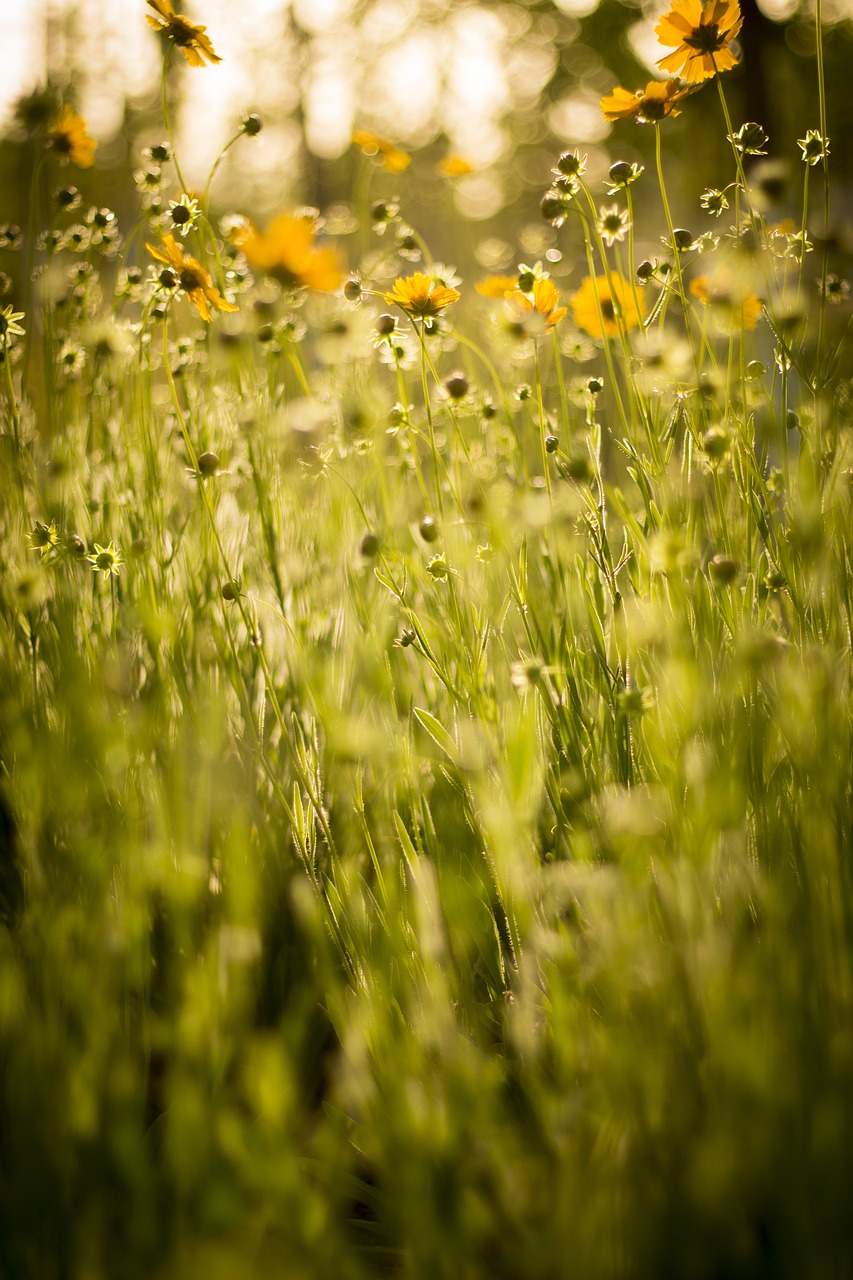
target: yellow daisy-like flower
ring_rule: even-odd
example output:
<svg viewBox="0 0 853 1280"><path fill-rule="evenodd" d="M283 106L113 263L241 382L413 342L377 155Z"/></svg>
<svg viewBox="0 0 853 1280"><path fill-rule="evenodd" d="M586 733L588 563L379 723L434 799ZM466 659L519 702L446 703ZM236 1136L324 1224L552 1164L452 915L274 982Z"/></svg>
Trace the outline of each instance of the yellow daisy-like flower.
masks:
<svg viewBox="0 0 853 1280"><path fill-rule="evenodd" d="M176 13L170 0L146 0L147 4L156 12L157 16L146 15L146 20L154 29L164 33L179 48L189 65L201 67L205 65L205 59L212 64L221 62L221 58L215 53L205 27L191 22L182 14Z"/></svg>
<svg viewBox="0 0 853 1280"><path fill-rule="evenodd" d="M491 275L476 283L474 287L481 296L491 299L501 299L518 288L519 279L518 275L509 276L505 275Z"/></svg>
<svg viewBox="0 0 853 1280"><path fill-rule="evenodd" d="M211 307L220 312L236 312L238 307L224 299L215 287L209 274L195 258L185 255L182 248L171 234L163 235L161 248L146 242L146 249L156 260L171 268L175 273L179 287L185 292L203 320L209 323L211 318Z"/></svg>
<svg viewBox="0 0 853 1280"><path fill-rule="evenodd" d="M260 232L250 223L236 231L233 236L234 244L240 248L253 268L276 279L285 286L311 289L322 292L333 292L343 283L344 271L335 248L316 248L314 224L311 218L284 213L274 218L266 232Z"/></svg>
<svg viewBox="0 0 853 1280"><path fill-rule="evenodd" d="M658 22L655 32L661 44L675 47L675 51L665 56L657 64L661 69L678 75L690 84L697 84L736 65L737 59L729 46L740 30L743 20L737 0L710 0L704 6L700 0L673 0L672 7Z"/></svg>
<svg viewBox="0 0 853 1280"><path fill-rule="evenodd" d="M93 553L85 557L90 564L93 572L102 572L105 582L112 576L118 576L121 567L124 563L120 549L111 541L106 548L95 542Z"/></svg>
<svg viewBox="0 0 853 1280"><path fill-rule="evenodd" d="M0 314L0 346L5 347L8 341L13 337L25 335L25 330L18 322L24 318L24 312L14 312L11 305L7 305Z"/></svg>
<svg viewBox="0 0 853 1280"><path fill-rule="evenodd" d="M605 118L610 121L632 118L642 124L655 123L670 116L674 117L680 114L677 104L690 92L690 88L672 79L664 82L650 81L645 88L632 93L623 87L615 87L612 92L601 99L600 107Z"/></svg>
<svg viewBox="0 0 853 1280"><path fill-rule="evenodd" d="M641 324L642 317L629 281L616 272L609 277L603 276L584 278L580 288L570 299L575 325L594 338L619 336L620 327L627 332ZM642 290L638 288L638 295L642 297Z"/></svg>
<svg viewBox="0 0 853 1280"><path fill-rule="evenodd" d="M690 292L712 311L721 327L727 330L737 329L754 330L761 315L762 305L758 297L737 281L731 269L723 268L712 277L705 275L698 276L689 284Z"/></svg>
<svg viewBox="0 0 853 1280"><path fill-rule="evenodd" d="M475 168L470 162L460 155L449 154L437 163L436 172L441 176L450 179L465 176L474 172Z"/></svg>
<svg viewBox="0 0 853 1280"><path fill-rule="evenodd" d="M407 278L398 278L392 291L384 294L384 301L390 305L399 305L410 317L418 319L437 317L444 308L458 300L461 296L458 290L434 283L432 277L419 272Z"/></svg>
<svg viewBox="0 0 853 1280"><path fill-rule="evenodd" d="M64 104L49 130L50 146L64 158L82 168L91 167L98 142L87 134L85 121L81 116L77 115L69 105Z"/></svg>
<svg viewBox="0 0 853 1280"><path fill-rule="evenodd" d="M532 296L517 289L506 295L506 301L515 314L525 320L533 319L534 324L538 322L543 325L544 331L550 334L567 313L567 308L558 306L560 299L560 293L550 279L545 276L534 280L531 292Z"/></svg>
<svg viewBox="0 0 853 1280"><path fill-rule="evenodd" d="M411 163L411 156L397 147L390 141L368 131L359 130L352 133L352 141L366 156L371 157L381 156L383 166L387 171L395 174L403 172Z"/></svg>

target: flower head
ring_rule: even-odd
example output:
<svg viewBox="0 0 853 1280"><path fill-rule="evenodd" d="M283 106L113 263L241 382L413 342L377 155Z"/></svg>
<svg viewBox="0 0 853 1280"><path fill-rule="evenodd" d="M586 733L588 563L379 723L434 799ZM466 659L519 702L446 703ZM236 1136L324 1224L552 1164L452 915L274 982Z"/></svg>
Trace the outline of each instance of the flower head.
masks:
<svg viewBox="0 0 853 1280"><path fill-rule="evenodd" d="M352 141L366 156L373 157L380 156L382 165L387 171L395 174L403 172L411 163L411 156L398 148L390 141L370 132L362 130L356 130L352 135Z"/></svg>
<svg viewBox="0 0 853 1280"><path fill-rule="evenodd" d="M518 289L507 295L506 300L513 312L528 326L541 326L540 332L551 333L567 313L567 308L559 306L560 292L548 277L541 277L534 280L530 295ZM529 328L530 336L537 336L534 328Z"/></svg>
<svg viewBox="0 0 853 1280"><path fill-rule="evenodd" d="M431 276L418 272L409 277L396 279L393 290L384 295L384 300L390 305L399 305L411 318L420 319L436 317L449 305L457 301L461 295L458 290L435 283Z"/></svg>
<svg viewBox="0 0 853 1280"><path fill-rule="evenodd" d="M27 535L32 550L39 552L42 557L59 545L59 536L57 526L53 519L49 524L36 520L32 533Z"/></svg>
<svg viewBox="0 0 853 1280"><path fill-rule="evenodd" d="M175 231L183 237L197 225L200 215L199 201L184 191L178 201L169 201L169 217Z"/></svg>
<svg viewBox="0 0 853 1280"><path fill-rule="evenodd" d="M288 288L305 288L323 292L334 292L343 281L344 272L336 250L332 248L318 249L315 244L315 225L312 217L284 213L275 217L265 232L260 232L250 222L238 227L233 234L233 240L255 270L270 275Z"/></svg>
<svg viewBox="0 0 853 1280"><path fill-rule="evenodd" d="M150 254L174 273L177 286L185 292L203 320L209 323L211 316L210 307L222 312L236 312L238 307L224 299L215 287L209 274L195 258L185 255L183 249L170 233L162 237L162 247L147 243L146 247Z"/></svg>
<svg viewBox="0 0 853 1280"><path fill-rule="evenodd" d="M690 93L690 89L678 80L672 79L663 82L649 81L645 88L632 93L625 88L617 87L601 99L600 105L603 116L610 121L633 118L640 124L656 123L670 116L674 117L680 114L678 103Z"/></svg>
<svg viewBox="0 0 853 1280"><path fill-rule="evenodd" d="M695 85L719 73L733 68L737 63L737 58L729 46L740 30L743 20L737 0L709 0L704 6L701 0L673 0L671 8L658 22L655 32L661 44L675 47L674 51L660 60L657 65L662 69L678 75L689 84Z"/></svg>
<svg viewBox="0 0 853 1280"><path fill-rule="evenodd" d="M592 337L617 337L621 329L627 331L637 327L643 319L630 283L618 273L612 273L608 276L586 277L582 282L580 289L570 298L575 324Z"/></svg>
<svg viewBox="0 0 853 1280"><path fill-rule="evenodd" d="M621 242L625 237L632 224L627 210L620 210L617 205L608 207L601 207L596 226L606 245L610 247L617 242Z"/></svg>
<svg viewBox="0 0 853 1280"><path fill-rule="evenodd" d="M450 179L469 175L475 171L475 167L464 157L454 154L449 154L439 161L436 166L436 171L440 176Z"/></svg>
<svg viewBox="0 0 853 1280"><path fill-rule="evenodd" d="M25 317L23 312L15 312L9 304L0 314L0 347L5 347L11 337L25 335L25 330L17 323Z"/></svg>
<svg viewBox="0 0 853 1280"><path fill-rule="evenodd" d="M803 161L811 166L815 166L830 154L829 139L822 136L818 130L807 130L805 137L797 141L797 145L801 149Z"/></svg>
<svg viewBox="0 0 853 1280"><path fill-rule="evenodd" d="M519 276L497 275L491 275L476 283L474 288L481 296L492 299L501 299L518 288Z"/></svg>
<svg viewBox="0 0 853 1280"><path fill-rule="evenodd" d="M182 14L176 13L170 0L146 0L147 4L154 10L157 16L146 15L146 21L155 29L166 34L180 50L190 66L205 66L205 59L212 64L222 60L214 51L209 37L205 34L206 28L192 23Z"/></svg>
<svg viewBox="0 0 853 1280"><path fill-rule="evenodd" d="M65 160L69 160L79 167L86 168L92 165L97 142L87 134L85 119L75 113L69 105L65 104L49 129L50 144Z"/></svg>
<svg viewBox="0 0 853 1280"><path fill-rule="evenodd" d="M703 275L697 277L689 284L690 292L706 306L711 308L722 328L754 330L761 315L762 305L758 297L738 281L731 270L723 268L713 276Z"/></svg>
<svg viewBox="0 0 853 1280"><path fill-rule="evenodd" d="M94 552L85 557L95 573L102 572L106 582L111 576L118 576L120 568L124 562L120 551L111 540L106 548L95 542L94 547Z"/></svg>

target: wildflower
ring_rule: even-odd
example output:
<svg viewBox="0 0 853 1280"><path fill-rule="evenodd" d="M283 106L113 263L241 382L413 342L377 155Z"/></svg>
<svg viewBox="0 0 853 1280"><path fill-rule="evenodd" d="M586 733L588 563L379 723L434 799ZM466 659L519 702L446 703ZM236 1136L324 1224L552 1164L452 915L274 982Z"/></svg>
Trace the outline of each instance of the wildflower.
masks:
<svg viewBox="0 0 853 1280"><path fill-rule="evenodd" d="M147 4L154 10L157 16L146 15L146 20L151 27L165 34L181 51L189 65L200 67L205 66L205 59L212 64L221 62L221 58L214 52L209 36L205 35L206 27L191 23L184 15L176 13L170 0L146 0Z"/></svg>
<svg viewBox="0 0 853 1280"><path fill-rule="evenodd" d="M559 157L556 168L551 170L557 177L579 178L585 172L587 161L587 155L581 156L577 150L573 152L565 152Z"/></svg>
<svg viewBox="0 0 853 1280"><path fill-rule="evenodd" d="M85 120L75 113L69 105L64 104L49 130L50 144L65 160L69 160L79 167L86 168L92 165L97 142L87 134Z"/></svg>
<svg viewBox="0 0 853 1280"><path fill-rule="evenodd" d="M174 228L183 237L195 227L200 216L200 211L197 199L192 198L188 193L183 192L178 201L169 201L169 216Z"/></svg>
<svg viewBox="0 0 853 1280"><path fill-rule="evenodd" d="M540 202L540 212L544 220L553 227L558 229L564 224L569 213L576 192L579 188L577 180L565 180L565 185L558 186L555 184L545 192Z"/></svg>
<svg viewBox="0 0 853 1280"><path fill-rule="evenodd" d="M393 291L384 294L384 300L390 305L399 305L412 319L424 319L438 316L442 310L459 299L460 295L458 290L434 283L431 276L418 272L409 277L396 279Z"/></svg>
<svg viewBox="0 0 853 1280"><path fill-rule="evenodd" d="M850 284L846 279L842 279L834 274L828 274L826 278L825 285L823 289L823 295L830 304L838 305L846 300L850 292ZM820 281L817 286L820 288Z"/></svg>
<svg viewBox="0 0 853 1280"><path fill-rule="evenodd" d="M331 292L337 289L343 280L344 273L335 248L318 249L315 245L315 230L313 217L282 213L274 218L266 232L259 232L250 222L237 228L231 238L253 268L270 275L288 288L306 288L322 292Z"/></svg>
<svg viewBox="0 0 853 1280"><path fill-rule="evenodd" d="M801 148L803 161L811 166L815 166L830 154L829 139L822 136L818 130L808 130L804 138L798 140L797 145Z"/></svg>
<svg viewBox="0 0 853 1280"><path fill-rule="evenodd" d="M0 314L0 347L6 348L11 337L24 336L25 330L17 323L25 317L23 312L15 312L9 304Z"/></svg>
<svg viewBox="0 0 853 1280"><path fill-rule="evenodd" d="M655 124L668 117L681 114L677 104L692 91L676 78L661 82L649 81L644 89L638 89L634 94L622 87L615 87L612 92L601 99L600 108L606 120L613 121L632 118L642 124Z"/></svg>
<svg viewBox="0 0 853 1280"><path fill-rule="evenodd" d="M440 160L436 166L436 171L440 176L450 179L465 176L474 172L474 166L462 156L451 154Z"/></svg>
<svg viewBox="0 0 853 1280"><path fill-rule="evenodd" d="M717 189L709 189L704 192L700 198L700 206L713 216L720 217L723 211L729 207L729 202L725 193Z"/></svg>
<svg viewBox="0 0 853 1280"><path fill-rule="evenodd" d="M600 215L596 225L599 232L606 245L611 248L614 243L623 241L631 225L627 210L620 210L617 205L600 208Z"/></svg>
<svg viewBox="0 0 853 1280"><path fill-rule="evenodd" d="M60 370L66 379L73 380L77 378L84 369L86 362L86 352L78 343L65 342L57 355L57 363Z"/></svg>
<svg viewBox="0 0 853 1280"><path fill-rule="evenodd" d="M243 132L250 137L256 137L263 130L264 122L262 117L256 113L250 113L243 116L241 124Z"/></svg>
<svg viewBox="0 0 853 1280"><path fill-rule="evenodd" d="M390 141L368 131L358 130L352 134L352 141L367 157L374 157L381 156L382 166L389 172L397 174L402 172L411 164L411 156L398 148Z"/></svg>
<svg viewBox="0 0 853 1280"><path fill-rule="evenodd" d="M39 552L42 557L59 545L59 536L56 524L53 520L48 524L36 520L32 533L27 535L32 550Z"/></svg>
<svg viewBox="0 0 853 1280"><path fill-rule="evenodd" d="M475 289L481 296L492 299L501 299L518 288L519 279L517 275L512 276L504 275L490 275L474 285Z"/></svg>
<svg viewBox="0 0 853 1280"><path fill-rule="evenodd" d="M628 331L638 326L643 320L629 282L620 274L611 272L610 276L587 277L583 280L580 288L570 299L575 323L581 330L596 338L617 336L621 330Z"/></svg>
<svg viewBox="0 0 853 1280"><path fill-rule="evenodd" d="M0 229L0 249L4 249L10 251L17 251L22 247L23 239L22 233L20 227L15 224L4 224Z"/></svg>
<svg viewBox="0 0 853 1280"><path fill-rule="evenodd" d="M608 180L608 190L611 195L622 189L625 189L637 181L644 171L644 165L637 163L629 163L625 161L618 161L610 166Z"/></svg>
<svg viewBox="0 0 853 1280"><path fill-rule="evenodd" d="M697 84L736 65L737 59L729 46L740 30L743 20L737 0L710 0L704 6L700 0L673 0L671 8L658 22L655 32L661 44L675 47L674 51L657 62L660 68L678 75L689 84Z"/></svg>
<svg viewBox="0 0 853 1280"><path fill-rule="evenodd" d="M518 288L507 296L506 300L511 309L525 321L525 327L531 336L538 336L534 328L527 326L531 320L546 333L551 333L567 313L567 308L558 306L561 295L551 280L545 277L534 280L532 287L532 297Z"/></svg>
<svg viewBox="0 0 853 1280"><path fill-rule="evenodd" d="M535 658L526 658L511 664L510 671L510 680L513 686L519 693L523 693L542 684L547 669L540 659Z"/></svg>
<svg viewBox="0 0 853 1280"><path fill-rule="evenodd" d="M398 220L399 214L399 203L394 200L377 200L370 205L370 218L373 229L377 235L383 235L388 226Z"/></svg>
<svg viewBox="0 0 853 1280"><path fill-rule="evenodd" d="M54 194L54 199L59 208L67 212L71 211L77 208L81 202L80 194L76 187L69 185L58 189Z"/></svg>
<svg viewBox="0 0 853 1280"><path fill-rule="evenodd" d="M111 540L106 548L95 542L94 547L94 552L85 557L92 567L93 573L103 572L105 582L112 576L118 576L120 568L124 563L120 550Z"/></svg>
<svg viewBox="0 0 853 1280"><path fill-rule="evenodd" d="M728 139L741 154L757 156L766 154L766 147L769 140L766 132L760 124L751 121L744 123L733 135L728 135Z"/></svg>
<svg viewBox="0 0 853 1280"><path fill-rule="evenodd" d="M67 228L63 234L61 248L71 252L85 252L91 245L91 230L82 224L73 224Z"/></svg>
<svg viewBox="0 0 853 1280"><path fill-rule="evenodd" d="M702 275L690 282L690 292L705 305L713 309L722 326L728 329L741 328L747 330L754 330L761 315L762 305L758 297L739 282L731 271L724 268L713 277Z"/></svg>
<svg viewBox="0 0 853 1280"><path fill-rule="evenodd" d="M445 555L442 553L438 553L428 561L426 567L427 571L434 580L446 582L450 571Z"/></svg>
<svg viewBox="0 0 853 1280"><path fill-rule="evenodd" d="M212 282L210 275L196 259L186 256L172 235L168 234L162 237L162 248L146 243L149 253L177 277L176 285L185 292L203 320L210 322L210 304L218 311L235 312L239 309L223 298ZM165 287L164 272L160 272L160 281Z"/></svg>

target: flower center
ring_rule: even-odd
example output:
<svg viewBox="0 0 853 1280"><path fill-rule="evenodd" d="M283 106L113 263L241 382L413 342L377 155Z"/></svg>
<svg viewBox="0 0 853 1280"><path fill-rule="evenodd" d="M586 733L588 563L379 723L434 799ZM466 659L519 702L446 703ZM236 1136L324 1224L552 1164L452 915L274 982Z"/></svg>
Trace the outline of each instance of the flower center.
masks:
<svg viewBox="0 0 853 1280"><path fill-rule="evenodd" d="M689 47L704 55L710 55L722 48L726 38L720 34L717 22L713 22L706 25L702 23L694 29L691 35L685 38L684 43Z"/></svg>
<svg viewBox="0 0 853 1280"><path fill-rule="evenodd" d="M605 299L601 301L601 311L603 319L611 322L615 320L616 314L614 305L611 299Z"/></svg>
<svg viewBox="0 0 853 1280"><path fill-rule="evenodd" d="M170 20L169 29L169 34L178 47L190 47L196 42L198 31L197 27L183 19L180 15L176 15Z"/></svg>
<svg viewBox="0 0 853 1280"><path fill-rule="evenodd" d="M205 282L199 273L192 268L184 267L180 273L180 283L183 290L188 293L204 288Z"/></svg>

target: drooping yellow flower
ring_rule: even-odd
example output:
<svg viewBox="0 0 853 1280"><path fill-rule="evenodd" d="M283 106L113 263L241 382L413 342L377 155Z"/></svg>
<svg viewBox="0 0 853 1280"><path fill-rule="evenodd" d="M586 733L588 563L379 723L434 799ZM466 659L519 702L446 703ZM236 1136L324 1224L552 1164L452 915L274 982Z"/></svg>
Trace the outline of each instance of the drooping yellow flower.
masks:
<svg viewBox="0 0 853 1280"><path fill-rule="evenodd" d="M146 0L147 4L156 12L157 16L146 15L146 21L155 29L164 33L179 48L189 65L201 67L205 65L205 59L211 63L218 63L222 60L215 52L209 38L205 33L206 27L192 23L185 15L175 12L171 0Z"/></svg>
<svg viewBox="0 0 853 1280"><path fill-rule="evenodd" d="M558 306L560 299L560 292L549 278L541 277L534 280L531 292L533 297L517 288L506 296L506 301L515 314L525 320L531 319L542 324L546 333L551 333L555 327L567 314L567 308Z"/></svg>
<svg viewBox="0 0 853 1280"><path fill-rule="evenodd" d="M316 248L314 223L311 218L284 213L275 217L265 232L260 232L250 222L233 234L234 244L241 249L253 269L271 276L287 287L305 288L323 292L333 292L343 283L344 271L335 248Z"/></svg>
<svg viewBox="0 0 853 1280"><path fill-rule="evenodd" d="M661 44L675 47L675 51L665 56L657 65L662 69L677 75L690 84L696 84L736 65L737 59L729 46L740 30L743 20L737 0L711 0L703 5L701 0L673 0L671 8L658 22L655 32Z"/></svg>
<svg viewBox="0 0 853 1280"><path fill-rule="evenodd" d="M690 292L711 310L721 327L727 330L740 329L755 330L763 308L760 299L743 284L736 279L733 272L725 267L713 276L703 275L697 277L689 284Z"/></svg>
<svg viewBox="0 0 853 1280"><path fill-rule="evenodd" d="M627 332L636 327L642 322L642 314L638 308L630 282L617 272L609 276L587 277L582 281L580 289L570 298L575 325L594 338L619 336L620 327ZM638 295L642 298L642 289L638 287Z"/></svg>
<svg viewBox="0 0 853 1280"><path fill-rule="evenodd" d="M395 174L403 172L411 163L411 156L397 147L390 141L368 131L358 130L352 133L352 142L368 157L382 156L382 166L388 171Z"/></svg>
<svg viewBox="0 0 853 1280"><path fill-rule="evenodd" d="M437 317L444 308L458 300L461 294L455 289L436 284L429 275L418 272L407 278L398 278L392 291L384 294L384 300L390 305L398 305L412 317L419 319Z"/></svg>
<svg viewBox="0 0 853 1280"><path fill-rule="evenodd" d="M436 171L440 176L451 179L468 175L474 172L474 166L462 156L454 154L449 154L439 161L436 166Z"/></svg>
<svg viewBox="0 0 853 1280"><path fill-rule="evenodd" d="M52 148L65 158L81 168L86 168L92 166L97 142L87 134L85 120L75 113L69 105L65 104L61 109L58 116L50 127L49 134Z"/></svg>
<svg viewBox="0 0 853 1280"><path fill-rule="evenodd" d="M632 118L642 124L658 122L666 117L679 115L678 103L691 91L677 80L671 79L663 82L651 81L644 88L632 93L625 88L617 87L609 94L603 97L600 104L602 113L608 121Z"/></svg>
<svg viewBox="0 0 853 1280"><path fill-rule="evenodd" d="M484 297L492 299L503 299L508 293L512 293L518 287L519 279L517 275L512 276L502 275L492 275L475 284L476 291Z"/></svg>
<svg viewBox="0 0 853 1280"><path fill-rule="evenodd" d="M153 257L173 270L177 279L177 284L187 295L204 321L210 322L211 316L210 307L223 312L235 312L239 309L224 298L215 287L209 274L195 258L185 255L182 248L170 233L162 237L162 247L146 243L146 248Z"/></svg>

